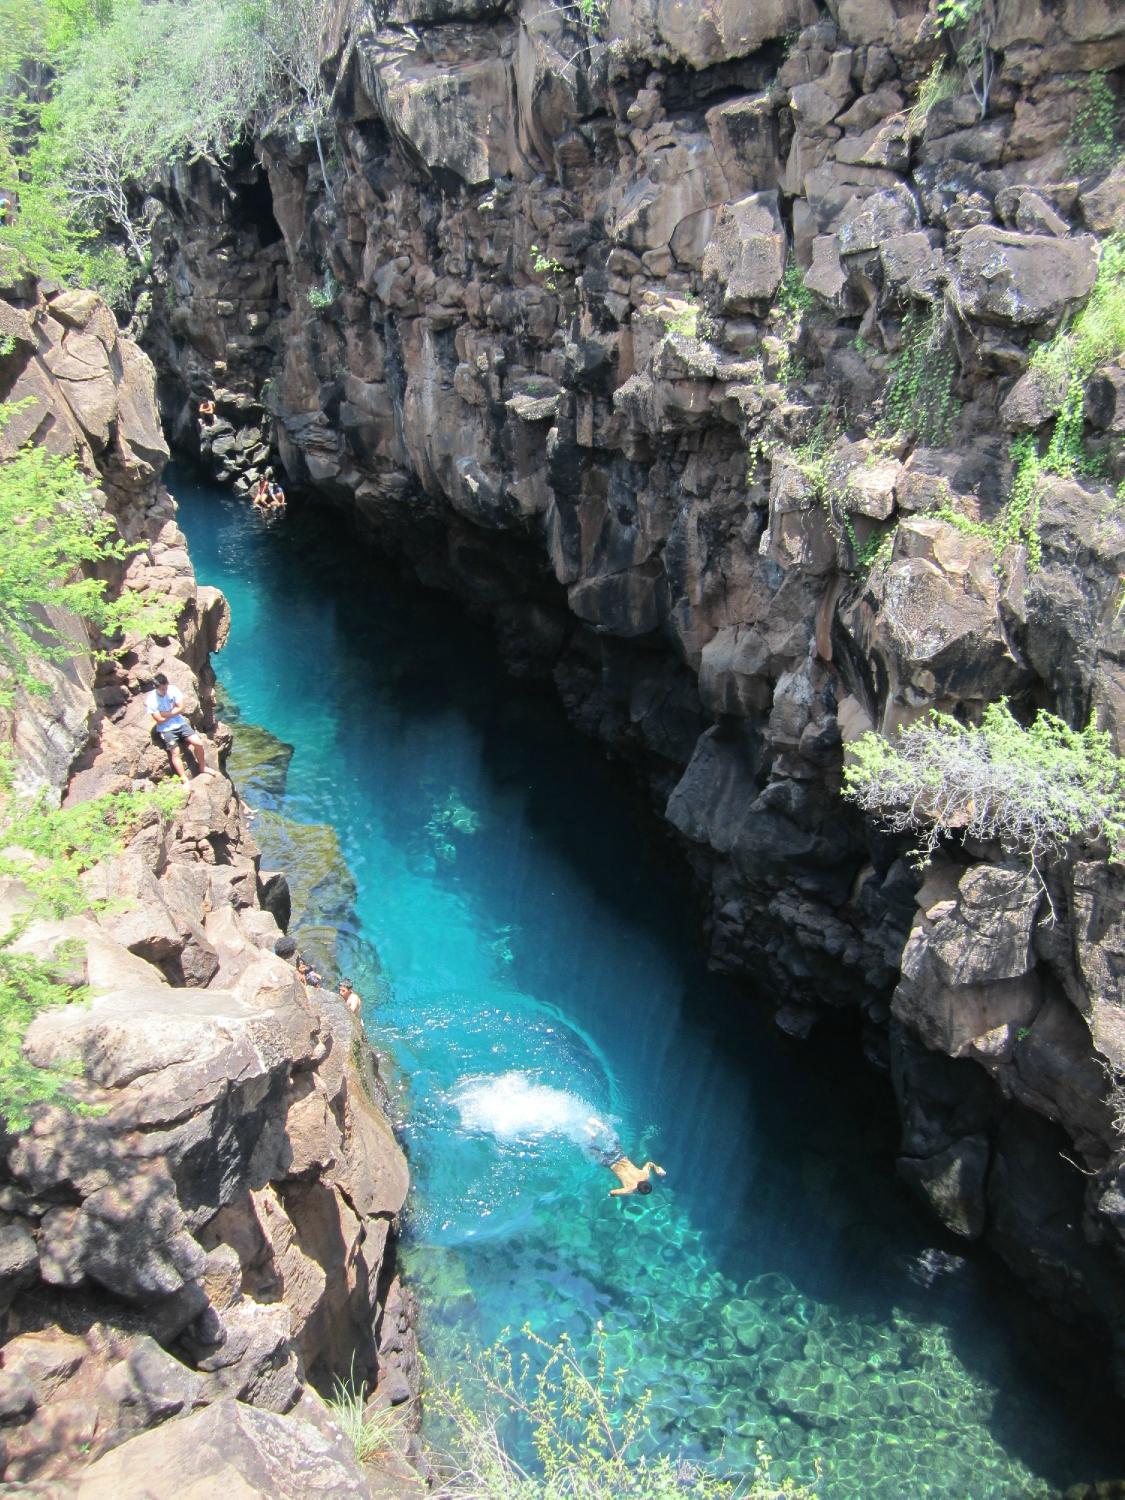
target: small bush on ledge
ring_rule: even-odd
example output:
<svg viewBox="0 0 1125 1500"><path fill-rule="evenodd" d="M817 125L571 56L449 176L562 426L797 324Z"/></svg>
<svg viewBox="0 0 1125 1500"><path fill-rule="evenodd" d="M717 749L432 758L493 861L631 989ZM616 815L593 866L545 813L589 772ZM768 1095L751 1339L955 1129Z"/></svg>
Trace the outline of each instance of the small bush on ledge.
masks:
<svg viewBox="0 0 1125 1500"><path fill-rule="evenodd" d="M1083 730L1074 730L1057 716L1041 710L1028 728L1022 727L1003 700L986 708L980 726L967 726L939 711L899 733L893 741L870 731L851 746L852 763L845 768L845 795L894 831L920 831L922 853L932 853L943 834L956 831L980 840L999 842L1005 850L1021 854L1038 874L1049 859L1067 854L1074 843L1106 838L1112 859L1125 860L1125 761L1114 753L1111 736L1098 730L1093 720Z"/></svg>

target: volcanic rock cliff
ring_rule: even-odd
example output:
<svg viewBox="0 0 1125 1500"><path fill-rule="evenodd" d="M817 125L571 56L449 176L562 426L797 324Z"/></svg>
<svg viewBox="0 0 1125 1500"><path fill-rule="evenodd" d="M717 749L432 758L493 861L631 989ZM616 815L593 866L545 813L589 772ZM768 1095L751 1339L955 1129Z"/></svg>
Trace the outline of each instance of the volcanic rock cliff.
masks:
<svg viewBox="0 0 1125 1500"><path fill-rule="evenodd" d="M322 64L333 107L327 182L311 143L267 128L224 174L201 162L165 183L153 287L140 316L173 440L201 452L220 478L246 486L274 453L295 489L340 511L418 573L492 613L515 669L552 674L577 723L641 767L699 877L713 962L770 981L786 1028L803 1033L829 1008L860 1012L868 1053L891 1071L903 1119L901 1170L955 1233L985 1238L1054 1303L1117 1341L1125 1324L1125 1172L1102 1065L1125 1069L1125 884L1098 849L1053 876L1050 900L1021 864L994 848L949 847L918 877L902 841L882 836L839 799L844 744L872 725L889 732L933 706L971 719L1004 694L1024 714L1039 706L1120 733L1125 707L1121 597L1125 520L1111 493L1124 477L1125 378L1120 361L1096 371L1085 392L1085 440L1105 479L1050 478L998 557L995 525L1012 491L1011 438L1051 431L1029 356L1089 296L1106 239L1124 226L1125 168L1112 165L1112 119L1097 172L1084 167L1079 117L1092 88L1113 101L1125 52L1125 10L1104 0L987 0L985 52L953 62L938 12L911 0L612 0L599 26L548 0L386 0L335 7ZM895 369L913 368L922 385L900 389L910 420L880 423L880 400ZM221 419L200 437L194 408L214 392Z"/></svg>
<svg viewBox="0 0 1125 1500"><path fill-rule="evenodd" d="M407 1191L407 1166L381 1110L373 1055L342 1002L322 992L311 999L290 965L273 952L280 928L260 900L267 883L235 789L221 773L193 779L181 807L168 817L153 807L124 848L85 876L98 914L32 922L16 950L55 959L90 989L88 1002L42 1011L25 1038L24 1054L38 1066L79 1061L82 1113L40 1104L27 1131L0 1140L0 1459L6 1492L100 1496L245 1493L355 1497L368 1482L313 1387L328 1394L336 1377L376 1381L386 1402L408 1398L416 1366L409 1303L394 1274L394 1223ZM15 743L17 780L68 806L169 775L142 700L155 671L166 670L214 759L230 738L215 716L210 652L222 646L229 618L222 594L196 585L172 498L159 482L168 455L155 407L153 369L98 297L25 283L4 289L2 395L16 410L2 436L7 451L28 439L80 460L96 486L94 499L136 549L116 582L179 605L176 635L130 639L114 657L95 664L83 626L71 618L74 661L44 668L47 697L20 696L5 732ZM0 927L26 906L26 890L12 878L0 882Z"/></svg>

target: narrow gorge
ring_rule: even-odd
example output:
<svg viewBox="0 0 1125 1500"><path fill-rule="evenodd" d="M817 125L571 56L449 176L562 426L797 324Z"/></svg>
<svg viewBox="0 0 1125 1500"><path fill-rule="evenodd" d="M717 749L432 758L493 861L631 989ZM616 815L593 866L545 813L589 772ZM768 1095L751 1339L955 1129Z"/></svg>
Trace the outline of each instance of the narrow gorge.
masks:
<svg viewBox="0 0 1125 1500"><path fill-rule="evenodd" d="M143 1439L280 1414L317 1430L328 1485L411 1486L403 1474L359 1479L319 1398L351 1374L415 1425L414 1308L394 1248L408 1177L387 1116L400 1122L416 1173L404 1251L436 1380L528 1318L537 1338L604 1330L631 1400L650 1390L654 1452L748 1473L763 1442L783 1480L827 1496L1117 1494L1125 1325L1125 912L1119 826L1078 821L1037 860L1017 840L976 835L985 795L967 797L917 858L942 796L929 784L898 823L845 797L845 771L872 741L936 722L1091 725L1114 767L1125 709L1125 11L1102 0L582 0L328 0L316 7L314 64L224 152L199 151L127 185L150 258L121 323L92 295L10 274L0 349L9 452L27 439L82 456L121 535L142 548L113 581L176 600L179 631L52 675L53 719L31 698L9 720L20 777L72 803L163 776L140 694L161 667L189 693L191 715L230 768L147 820L93 883L135 907L28 929L36 953L81 936L94 1003L36 1019L23 1050L36 1065L80 1056L98 1113L65 1118L51 1105L8 1144L4 1195L8 1485L56 1476L90 1496L117 1489ZM611 1118L675 1169L640 1212L611 1201L581 1148L588 1111ZM378 1062L335 997L304 990L273 946L288 918L286 875L264 872L256 838L289 869L301 948L356 974ZM271 466L289 493L288 515L266 526L247 499ZM230 628L219 584L236 606L220 704L210 659ZM133 1395L145 1360L179 1395ZM1059 1380L1017 1369L1032 1344Z"/></svg>

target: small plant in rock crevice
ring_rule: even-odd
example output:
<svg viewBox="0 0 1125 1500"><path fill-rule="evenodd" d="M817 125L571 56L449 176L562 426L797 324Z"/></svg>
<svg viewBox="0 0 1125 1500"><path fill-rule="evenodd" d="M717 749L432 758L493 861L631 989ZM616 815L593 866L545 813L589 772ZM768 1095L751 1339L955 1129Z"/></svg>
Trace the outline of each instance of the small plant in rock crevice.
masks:
<svg viewBox="0 0 1125 1500"><path fill-rule="evenodd" d="M815 306L815 297L805 284L803 273L791 250L770 313L771 321L782 344L782 349L778 364L777 377L783 384L801 378L801 370L794 351L799 340L803 316Z"/></svg>
<svg viewBox="0 0 1125 1500"><path fill-rule="evenodd" d="M686 305L674 309L664 306L658 309L658 313L664 323L667 333L692 338L696 337L699 331L700 319L700 309L694 297L689 294L680 299Z"/></svg>
<svg viewBox="0 0 1125 1500"><path fill-rule="evenodd" d="M559 260L537 245L533 244L530 248L532 259L532 266L535 272L543 278L543 283L550 291L558 291L558 277L565 274L565 267Z"/></svg>
<svg viewBox="0 0 1125 1500"><path fill-rule="evenodd" d="M361 1384L355 1379L354 1364L347 1380L336 1380L332 1396L327 1399L326 1405L339 1426L352 1444L357 1461L362 1465L367 1465L394 1449L396 1435L401 1431L402 1423L400 1415L392 1408L373 1408L366 1403Z"/></svg>
<svg viewBox="0 0 1125 1500"><path fill-rule="evenodd" d="M1095 71L1090 74L1081 89L1082 97L1074 116L1065 144L1069 169L1079 175L1089 175L1108 170L1116 158L1117 116L1117 99L1104 71Z"/></svg>
<svg viewBox="0 0 1125 1500"><path fill-rule="evenodd" d="M930 113L940 103L957 96L960 91L960 86L955 73L947 64L947 59L939 58L919 85L917 98L907 115L908 130L912 137L920 137L924 132Z"/></svg>
<svg viewBox="0 0 1125 1500"><path fill-rule="evenodd" d="M339 284L331 270L325 268L320 286L310 287L306 294L308 304L314 311L322 311L332 306L335 302L339 292Z"/></svg>

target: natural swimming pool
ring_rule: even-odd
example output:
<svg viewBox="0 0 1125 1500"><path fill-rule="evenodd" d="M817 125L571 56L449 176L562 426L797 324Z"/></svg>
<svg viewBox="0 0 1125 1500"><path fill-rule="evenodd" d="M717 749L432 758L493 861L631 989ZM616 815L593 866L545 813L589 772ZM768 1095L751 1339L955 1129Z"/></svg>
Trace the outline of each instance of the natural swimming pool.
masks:
<svg viewBox="0 0 1125 1500"><path fill-rule="evenodd" d="M1125 1469L1120 1454L1103 1453L1060 1395L1036 1375L1018 1338L1006 1285L927 1223L893 1180L894 1123L887 1086L842 1042L801 1048L776 1035L747 994L705 972L677 859L630 788L571 727L552 697L506 676L488 635L451 602L406 586L359 549L334 512L296 510L280 525L266 524L230 495L175 469L169 474L200 581L222 587L234 612L231 638L215 667L241 719L277 738L243 730L243 788L268 865L284 864L295 881L302 945L329 955L354 978L376 1047L392 1051L406 1083L406 1137L415 1182L407 1230L408 1268L423 1294L425 1344L438 1366L526 1321L550 1340L564 1330L583 1343L599 1318L633 1392L652 1388L652 1434L669 1453L712 1457L733 1471L752 1463L759 1438L784 1472L809 1482L819 1457L825 1500L1044 1496ZM608 1198L613 1179L581 1147L590 1111L613 1118L628 1152L660 1161L669 1175L648 1200Z"/></svg>

